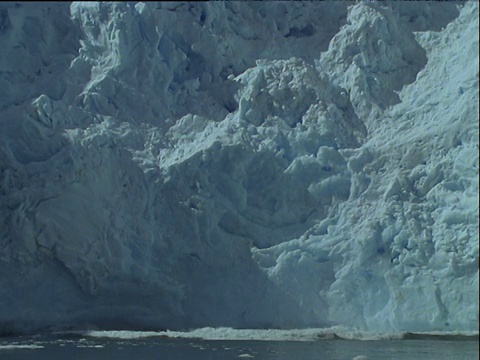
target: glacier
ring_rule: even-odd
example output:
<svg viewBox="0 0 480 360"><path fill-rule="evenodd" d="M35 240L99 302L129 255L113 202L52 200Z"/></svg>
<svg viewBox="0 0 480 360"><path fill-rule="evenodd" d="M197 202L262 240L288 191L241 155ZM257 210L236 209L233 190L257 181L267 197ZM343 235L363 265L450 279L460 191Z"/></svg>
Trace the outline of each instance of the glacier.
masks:
<svg viewBox="0 0 480 360"><path fill-rule="evenodd" d="M478 5L477 1L418 2L374 1L294 2L1 2L0 8L0 184L0 330L2 334L57 329L186 329L214 327L282 329L343 327L385 333L400 331L478 331Z"/></svg>

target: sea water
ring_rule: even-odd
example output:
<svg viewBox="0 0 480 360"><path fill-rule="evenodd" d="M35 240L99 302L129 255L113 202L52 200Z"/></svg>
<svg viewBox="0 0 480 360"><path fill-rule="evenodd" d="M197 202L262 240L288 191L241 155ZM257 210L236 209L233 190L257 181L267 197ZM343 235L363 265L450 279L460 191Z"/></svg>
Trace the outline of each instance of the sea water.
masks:
<svg viewBox="0 0 480 360"><path fill-rule="evenodd" d="M80 359L118 360L125 359L156 359L221 360L232 359L319 360L384 359L409 360L471 360L478 359L479 351L478 337L445 337L437 336L382 340L346 340L339 337L303 340L255 340L249 339L211 340L184 337L158 336L146 333L129 332L130 336L106 336L96 333L78 333L0 338L0 360L15 360L34 359L38 360L63 359L73 360Z"/></svg>

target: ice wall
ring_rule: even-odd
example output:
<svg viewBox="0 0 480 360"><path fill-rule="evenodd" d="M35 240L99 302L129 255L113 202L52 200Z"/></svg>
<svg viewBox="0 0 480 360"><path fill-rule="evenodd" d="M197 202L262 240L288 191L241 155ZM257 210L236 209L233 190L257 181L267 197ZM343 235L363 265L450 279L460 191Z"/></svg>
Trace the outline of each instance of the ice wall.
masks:
<svg viewBox="0 0 480 360"><path fill-rule="evenodd" d="M0 329L4 332L43 328L87 327L182 328L206 326L259 327L296 327L342 325L373 331L473 330L478 328L478 8L477 2L324 2L106 3L0 3L0 154Z"/></svg>

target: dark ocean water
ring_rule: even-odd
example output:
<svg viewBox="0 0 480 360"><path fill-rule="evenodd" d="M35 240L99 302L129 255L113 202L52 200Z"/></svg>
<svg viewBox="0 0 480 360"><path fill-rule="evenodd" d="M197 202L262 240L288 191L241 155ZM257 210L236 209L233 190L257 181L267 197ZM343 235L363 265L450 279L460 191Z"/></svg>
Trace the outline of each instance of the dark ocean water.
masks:
<svg viewBox="0 0 480 360"><path fill-rule="evenodd" d="M360 341L355 340L324 339L316 341L264 341L242 340L207 340L160 337L133 339L120 339L73 336L51 336L38 336L7 338L0 339L0 360L15 360L34 359L38 360L63 359L71 360L84 359L115 360L126 359L159 359L163 360L174 359L205 360L247 359L306 360L350 360L362 355L369 359L424 360L477 360L479 353L478 338L457 340L445 339L416 339Z"/></svg>

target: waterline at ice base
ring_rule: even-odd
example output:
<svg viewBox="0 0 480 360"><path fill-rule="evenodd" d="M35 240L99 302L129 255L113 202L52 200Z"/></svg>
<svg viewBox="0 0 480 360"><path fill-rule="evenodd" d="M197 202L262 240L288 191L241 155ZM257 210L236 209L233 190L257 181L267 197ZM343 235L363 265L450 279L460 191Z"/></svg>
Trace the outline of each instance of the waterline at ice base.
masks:
<svg viewBox="0 0 480 360"><path fill-rule="evenodd" d="M288 333L288 329L355 338L411 334L478 335L479 318L478 105L478 1L385 1L213 2L7 2L0 3L0 243L0 334L95 330L184 331L195 329L269 329Z"/></svg>

